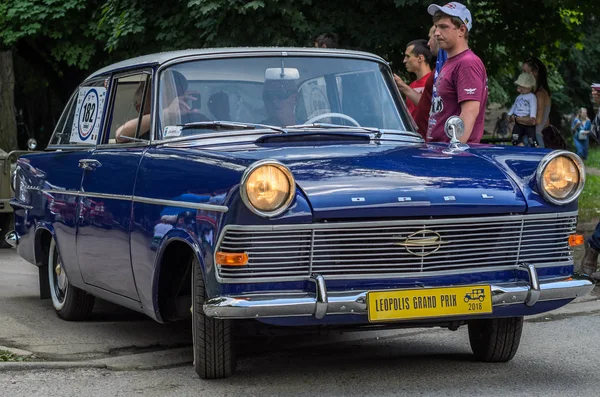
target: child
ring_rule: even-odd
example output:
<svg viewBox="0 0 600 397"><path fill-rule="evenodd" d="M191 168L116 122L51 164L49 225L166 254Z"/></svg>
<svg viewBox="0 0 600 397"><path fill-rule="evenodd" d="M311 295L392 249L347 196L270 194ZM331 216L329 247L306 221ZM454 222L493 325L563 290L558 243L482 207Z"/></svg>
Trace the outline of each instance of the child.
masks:
<svg viewBox="0 0 600 397"><path fill-rule="evenodd" d="M528 146L538 147L538 143L535 136L535 125L527 125L521 124L515 119L518 117L525 117L536 118L537 106L537 100L535 94L533 94L536 84L535 78L530 73L522 73L515 82L519 94L509 112L508 113L511 122L515 122L512 133L513 137L513 145L523 145L523 138L527 135Z"/></svg>

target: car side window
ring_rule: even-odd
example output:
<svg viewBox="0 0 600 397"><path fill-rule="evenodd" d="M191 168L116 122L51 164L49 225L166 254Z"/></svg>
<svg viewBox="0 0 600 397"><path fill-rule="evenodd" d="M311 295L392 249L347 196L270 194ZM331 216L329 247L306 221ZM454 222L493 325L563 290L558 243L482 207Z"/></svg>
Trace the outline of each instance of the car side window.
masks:
<svg viewBox="0 0 600 397"><path fill-rule="evenodd" d="M104 106L106 99L106 88L108 84L108 79L102 79L86 82L76 90L68 102L56 126L49 145L92 145L96 143L99 133L101 129Z"/></svg>
<svg viewBox="0 0 600 397"><path fill-rule="evenodd" d="M108 128L109 134L108 144L135 142L139 140L150 140L151 100L151 76L148 72L143 72L115 78L114 82L112 111L110 115Z"/></svg>

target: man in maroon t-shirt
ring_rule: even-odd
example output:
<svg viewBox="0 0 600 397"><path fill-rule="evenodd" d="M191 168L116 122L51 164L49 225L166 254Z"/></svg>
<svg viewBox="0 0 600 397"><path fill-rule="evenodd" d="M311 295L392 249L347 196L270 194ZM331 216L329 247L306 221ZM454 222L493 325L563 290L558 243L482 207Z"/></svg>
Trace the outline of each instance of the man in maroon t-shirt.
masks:
<svg viewBox="0 0 600 397"><path fill-rule="evenodd" d="M417 79L408 85L398 76L394 74L394 78L399 90L406 96L406 104L409 111L414 118L417 105L418 104L426 82L431 72L431 63L432 55L430 50L427 45L427 41L422 39L412 41L407 45L405 53L404 61L407 71L416 74Z"/></svg>
<svg viewBox="0 0 600 397"><path fill-rule="evenodd" d="M433 4L428 7L428 11L433 17L433 21L436 28L434 34L440 48L446 50L448 54L448 58L435 83L435 88L437 95L432 101L427 136L428 141L437 141L448 142L449 140L444 131L444 125L447 119L452 116L460 116L466 128L460 142L478 143L483 135L485 111L488 93L487 86L487 75L483 62L468 48L468 35L472 25L471 13L465 6L457 2L452 2L442 6Z"/></svg>

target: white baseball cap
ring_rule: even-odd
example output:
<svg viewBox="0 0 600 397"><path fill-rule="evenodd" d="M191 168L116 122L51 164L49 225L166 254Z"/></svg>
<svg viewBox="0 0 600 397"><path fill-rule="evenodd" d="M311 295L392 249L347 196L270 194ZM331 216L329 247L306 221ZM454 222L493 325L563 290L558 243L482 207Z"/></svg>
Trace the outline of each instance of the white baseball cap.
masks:
<svg viewBox="0 0 600 397"><path fill-rule="evenodd" d="M470 11L463 4L456 2L451 2L441 6L434 4L429 5L427 10L429 14L433 16L437 11L439 11L447 15L454 16L460 18L464 22L469 32L472 27L472 19Z"/></svg>

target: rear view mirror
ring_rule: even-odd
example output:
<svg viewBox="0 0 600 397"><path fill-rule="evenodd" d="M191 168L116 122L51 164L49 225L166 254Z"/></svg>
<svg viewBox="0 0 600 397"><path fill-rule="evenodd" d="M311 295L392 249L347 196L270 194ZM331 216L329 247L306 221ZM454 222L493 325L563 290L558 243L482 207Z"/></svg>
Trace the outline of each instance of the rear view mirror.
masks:
<svg viewBox="0 0 600 397"><path fill-rule="evenodd" d="M265 70L265 80L297 80L300 78L298 69L294 68L285 68L269 68Z"/></svg>

